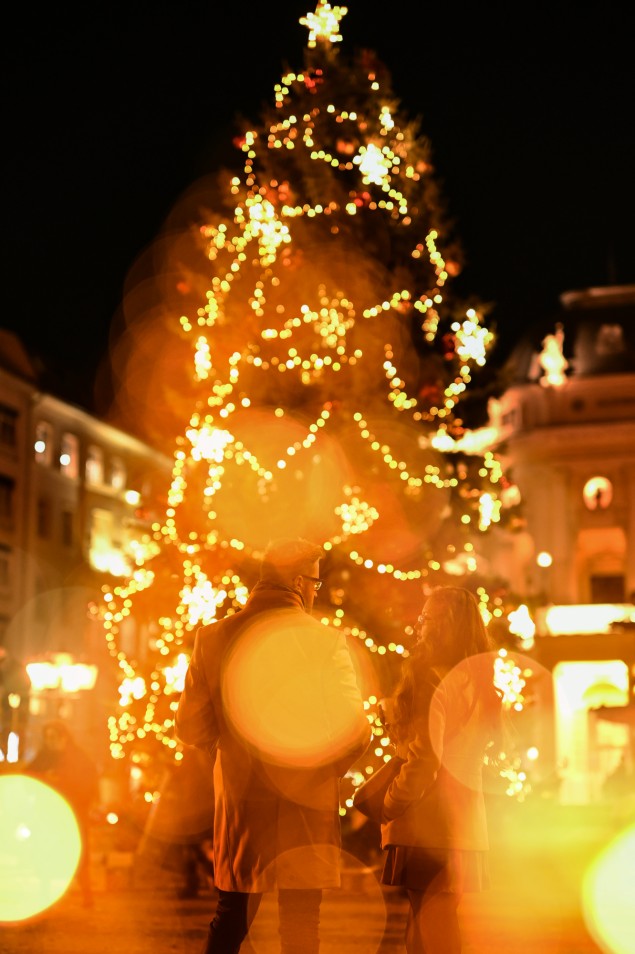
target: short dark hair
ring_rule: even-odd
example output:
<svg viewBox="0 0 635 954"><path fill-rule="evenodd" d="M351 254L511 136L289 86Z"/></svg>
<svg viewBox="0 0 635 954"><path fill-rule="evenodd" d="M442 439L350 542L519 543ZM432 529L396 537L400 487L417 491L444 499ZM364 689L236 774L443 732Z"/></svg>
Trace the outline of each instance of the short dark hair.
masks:
<svg viewBox="0 0 635 954"><path fill-rule="evenodd" d="M278 581L282 579L291 579L300 574L310 572L315 562L323 558L325 554L322 546L301 538L279 538L271 541L266 547L260 567L260 580Z"/></svg>

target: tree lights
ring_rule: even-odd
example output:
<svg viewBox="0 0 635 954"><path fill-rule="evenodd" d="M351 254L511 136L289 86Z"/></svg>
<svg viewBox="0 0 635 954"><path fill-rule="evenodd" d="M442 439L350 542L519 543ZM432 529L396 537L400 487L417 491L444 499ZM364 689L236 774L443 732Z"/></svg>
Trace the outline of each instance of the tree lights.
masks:
<svg viewBox="0 0 635 954"><path fill-rule="evenodd" d="M470 455L459 443L468 431L455 411L494 340L477 308L453 302L445 287L459 268L459 250L447 227L434 182L429 145L414 123L401 116L386 70L366 51L345 62L341 56L339 26L347 8L321 3L300 22L310 30L303 70L284 74L258 127L245 129L237 140L242 166L221 176L221 210L189 235L190 258L180 246L173 291L187 289L192 307L175 313L173 350L190 369L194 405L177 438L165 519L153 528L157 552L104 597L103 617L109 648L121 671L121 706L110 722L112 754L150 767L154 748L179 755L172 733L174 701L197 627L242 607L264 547L273 536L300 535L320 542L327 553L317 615L349 636L366 686L369 721L377 728L379 758L385 756L386 737L375 722L376 699L389 690L409 642L425 588L460 577L481 592L483 607L500 614L484 583L479 538L504 515L500 466L493 456ZM124 649L124 630L133 625L138 633L134 652ZM441 426L450 448L433 446ZM365 667L364 656L384 663Z"/></svg>

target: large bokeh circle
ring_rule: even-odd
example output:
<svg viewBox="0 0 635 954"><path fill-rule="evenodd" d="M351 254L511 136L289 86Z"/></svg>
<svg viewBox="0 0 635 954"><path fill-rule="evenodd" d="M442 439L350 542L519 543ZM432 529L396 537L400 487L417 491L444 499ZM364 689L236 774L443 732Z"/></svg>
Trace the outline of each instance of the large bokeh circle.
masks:
<svg viewBox="0 0 635 954"><path fill-rule="evenodd" d="M81 851L81 839L75 815L66 801L49 786L23 774L0 776L0 922L17 922L33 917L53 905L67 890L76 872Z"/></svg>

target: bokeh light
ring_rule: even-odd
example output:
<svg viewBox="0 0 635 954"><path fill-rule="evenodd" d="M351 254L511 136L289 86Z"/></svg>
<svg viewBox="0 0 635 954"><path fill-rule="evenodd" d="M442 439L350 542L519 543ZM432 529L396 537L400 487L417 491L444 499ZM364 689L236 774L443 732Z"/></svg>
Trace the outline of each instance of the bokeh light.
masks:
<svg viewBox="0 0 635 954"><path fill-rule="evenodd" d="M314 768L343 756L360 738L360 713L354 674L351 670L351 690L347 697L336 684L329 688L328 679L333 680L330 659L333 648L333 634L310 616L282 610L263 614L240 634L230 654L223 673L222 691L226 715L234 730L259 757L272 765L297 768ZM323 702L325 695L331 700L327 718ZM343 651L342 661L349 665L349 655Z"/></svg>
<svg viewBox="0 0 635 954"><path fill-rule="evenodd" d="M435 692L430 717L432 745L445 769L467 788L482 788L486 794L496 795L504 792L522 799L524 792L530 790L527 772L530 762L532 776L539 779L550 772L550 766L542 764L541 753L545 739L549 737L549 704L553 694L551 673L535 660L520 653L512 652L504 654L488 652L463 660L446 674ZM465 699L471 700L470 682L483 686L493 680L502 695L503 709L502 721L496 732L486 713L477 707L460 733L442 743L433 721L446 709L460 711ZM495 745L487 750L487 769L480 778L475 772L471 752L481 750L491 738ZM525 710L530 702L531 717L511 725L510 711L518 718L529 715ZM524 758L510 755L519 748L525 753ZM538 707L532 704L538 696L545 703Z"/></svg>
<svg viewBox="0 0 635 954"><path fill-rule="evenodd" d="M587 927L600 949L608 954L635 954L635 914L634 910L635 894L635 824L632 824L612 840L595 859L585 875L583 886L583 913Z"/></svg>
<svg viewBox="0 0 635 954"><path fill-rule="evenodd" d="M81 850L81 839L75 815L66 801L49 786L38 780L22 775L0 776L0 922L17 922L33 917L53 905L67 890L77 869Z"/></svg>

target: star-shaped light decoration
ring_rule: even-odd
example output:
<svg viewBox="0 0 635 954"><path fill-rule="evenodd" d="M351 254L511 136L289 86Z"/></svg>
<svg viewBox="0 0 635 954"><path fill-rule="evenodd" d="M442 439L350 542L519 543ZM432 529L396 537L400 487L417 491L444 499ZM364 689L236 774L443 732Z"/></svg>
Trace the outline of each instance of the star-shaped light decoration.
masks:
<svg viewBox="0 0 635 954"><path fill-rule="evenodd" d="M340 21L348 11L347 7L339 6L332 6L325 0L319 0L314 13L309 13L304 17L300 18L299 23L309 28L308 48L312 49L316 47L318 39L332 43L340 42L343 38L339 32Z"/></svg>
<svg viewBox="0 0 635 954"><path fill-rule="evenodd" d="M467 310L467 319L461 323L456 322L451 325L456 337L456 353L465 361L472 361L481 366L485 365L487 350L493 340L493 333L479 323L479 317L473 308Z"/></svg>
<svg viewBox="0 0 635 954"><path fill-rule="evenodd" d="M353 158L353 162L359 166L364 177L363 182L371 184L383 185L388 181L393 160L391 155L387 155L373 143L369 143L366 147L362 146L359 151L359 155Z"/></svg>
<svg viewBox="0 0 635 954"><path fill-rule="evenodd" d="M346 488L347 500L335 508L335 512L341 519L343 532L346 536L366 532L379 517L378 511L371 505L354 494L352 488Z"/></svg>

